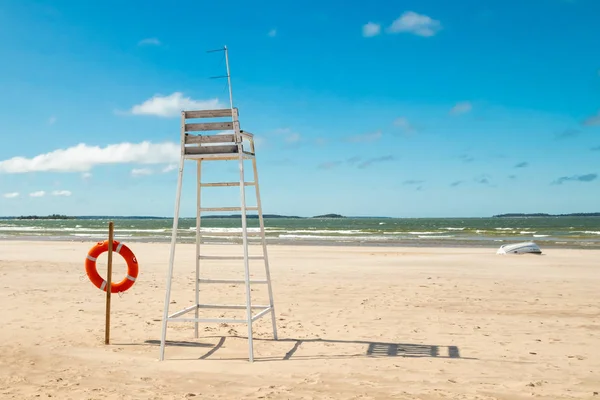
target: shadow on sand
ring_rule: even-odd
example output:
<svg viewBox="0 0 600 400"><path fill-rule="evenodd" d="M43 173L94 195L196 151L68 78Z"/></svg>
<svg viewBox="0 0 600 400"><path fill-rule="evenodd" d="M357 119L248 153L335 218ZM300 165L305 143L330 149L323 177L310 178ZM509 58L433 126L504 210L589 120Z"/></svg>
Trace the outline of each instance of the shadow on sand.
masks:
<svg viewBox="0 0 600 400"><path fill-rule="evenodd" d="M315 338L311 339L300 339L290 338L274 340L270 339L254 338L254 342L263 341L278 343L293 343L291 349L282 356L254 357L255 361L278 361L289 360L293 358L297 360L354 358L369 357L392 357L421 358L425 357L436 358L465 359L473 359L461 357L458 346L448 346L381 342L354 340L342 340ZM348 352L341 354L321 354L295 355L302 345L309 348L311 343L321 343L331 345L340 345L343 349L344 345L364 345L364 352L352 354ZM214 345L205 343L193 342L166 341L166 347L172 346L195 347L210 347L212 348L198 359L207 359L221 349L227 340L248 339L243 336L212 336L211 338L219 338L218 343ZM160 345L160 340L146 340L145 344ZM242 360L248 358L219 358L214 360Z"/></svg>

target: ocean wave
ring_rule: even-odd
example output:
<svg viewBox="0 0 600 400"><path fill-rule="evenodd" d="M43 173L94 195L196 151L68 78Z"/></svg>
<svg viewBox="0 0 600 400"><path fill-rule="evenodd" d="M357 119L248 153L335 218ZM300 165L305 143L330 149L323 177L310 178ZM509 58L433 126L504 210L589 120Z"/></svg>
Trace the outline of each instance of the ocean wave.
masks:
<svg viewBox="0 0 600 400"><path fill-rule="evenodd" d="M290 230L285 230L286 233L299 234L297 233L319 234L363 234L368 233L361 230L322 230L317 229L313 230L301 229L292 229Z"/></svg>
<svg viewBox="0 0 600 400"><path fill-rule="evenodd" d="M570 231L570 233L581 233L589 235L600 235L600 231Z"/></svg>
<svg viewBox="0 0 600 400"><path fill-rule="evenodd" d="M0 231L13 231L32 232L36 231L51 232L80 232L84 233L87 232L108 232L108 229L75 227L74 228L66 227L50 227L28 226L0 226ZM141 233L150 232L159 233L166 232L168 229L115 229L115 232L128 232Z"/></svg>
<svg viewBox="0 0 600 400"><path fill-rule="evenodd" d="M243 232L241 227L237 228L221 228L205 227L201 227L200 231L202 232L213 233L239 233ZM248 227L247 230L249 232L260 232L260 228L256 227ZM183 231L196 231L196 227L191 227L187 229L183 229ZM265 231L269 231L266 228Z"/></svg>
<svg viewBox="0 0 600 400"><path fill-rule="evenodd" d="M356 241L371 241L375 240L386 241L391 239L383 236L359 236L361 237L353 236L336 236L314 235L304 235L286 234L282 234L277 237L283 239L302 239L325 240L333 240L337 241L341 240Z"/></svg>
<svg viewBox="0 0 600 400"><path fill-rule="evenodd" d="M104 238L108 235L102 234L97 233L99 234L91 233L93 234L77 233L73 233L68 236L80 237L89 238ZM115 234L115 238L120 235Z"/></svg>
<svg viewBox="0 0 600 400"><path fill-rule="evenodd" d="M437 239L450 238L455 237L455 235L420 235L419 238L433 239Z"/></svg>
<svg viewBox="0 0 600 400"><path fill-rule="evenodd" d="M443 229L453 231L461 231L466 229L466 227L454 228L456 227L447 227L445 228L441 228Z"/></svg>
<svg viewBox="0 0 600 400"><path fill-rule="evenodd" d="M28 226L22 226L24 227L16 226L0 226L0 231L8 231L6 232L15 231L27 231L27 232L32 231L47 230L43 228L42 227Z"/></svg>

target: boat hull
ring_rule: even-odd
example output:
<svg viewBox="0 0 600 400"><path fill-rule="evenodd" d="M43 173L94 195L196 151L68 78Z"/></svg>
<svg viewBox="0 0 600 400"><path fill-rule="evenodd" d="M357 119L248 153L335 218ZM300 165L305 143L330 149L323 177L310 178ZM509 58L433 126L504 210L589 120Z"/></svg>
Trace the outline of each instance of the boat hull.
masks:
<svg viewBox="0 0 600 400"><path fill-rule="evenodd" d="M496 254L542 254L541 250L537 244L533 242L523 242L521 243L509 244L501 246L498 250Z"/></svg>

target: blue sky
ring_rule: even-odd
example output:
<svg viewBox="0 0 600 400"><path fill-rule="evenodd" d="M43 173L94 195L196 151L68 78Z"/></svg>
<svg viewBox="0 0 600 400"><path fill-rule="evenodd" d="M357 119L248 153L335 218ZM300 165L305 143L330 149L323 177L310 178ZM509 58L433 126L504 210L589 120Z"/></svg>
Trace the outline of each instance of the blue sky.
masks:
<svg viewBox="0 0 600 400"><path fill-rule="evenodd" d="M48 1L4 0L0 5L0 215L63 213L73 215L172 215L176 188L180 109L217 107L228 104L226 81L208 79L225 73L222 54L205 52L228 45L235 107L239 107L241 127L256 134L263 212L308 216L323 213L408 217L485 216L506 212L600 212L600 37L600 2L592 0L448 1L443 0L346 2L330 1L291 3L270 1L248 2ZM187 162L181 215L195 215L194 163ZM236 180L236 162L211 162L205 168L208 180ZM208 205L237 205L239 192L213 188L202 192Z"/></svg>

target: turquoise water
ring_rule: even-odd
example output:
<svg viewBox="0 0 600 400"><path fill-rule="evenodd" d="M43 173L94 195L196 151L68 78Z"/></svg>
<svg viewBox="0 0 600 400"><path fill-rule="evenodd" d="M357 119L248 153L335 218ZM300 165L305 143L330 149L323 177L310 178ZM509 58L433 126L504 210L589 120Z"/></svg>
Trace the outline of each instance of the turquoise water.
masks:
<svg viewBox="0 0 600 400"><path fill-rule="evenodd" d="M509 242L532 240L541 245L576 247L600 247L600 217L537 217L533 218L464 218L414 219L369 218L320 219L316 218L301 219L265 218L266 234L269 243L308 244L438 245L460 245L497 246ZM49 220L6 220L0 220L0 239L75 240L94 241L106 238L107 234L108 220L97 219ZM123 241L169 241L171 237L172 219L114 219L116 239ZM240 242L241 223L239 218L204 218L201 223L205 242ZM181 242L192 242L195 237L195 219L180 219L178 237ZM258 219L248 219L248 225L251 232L258 232Z"/></svg>

